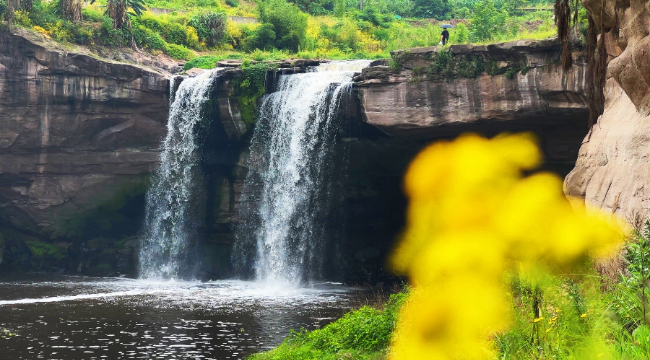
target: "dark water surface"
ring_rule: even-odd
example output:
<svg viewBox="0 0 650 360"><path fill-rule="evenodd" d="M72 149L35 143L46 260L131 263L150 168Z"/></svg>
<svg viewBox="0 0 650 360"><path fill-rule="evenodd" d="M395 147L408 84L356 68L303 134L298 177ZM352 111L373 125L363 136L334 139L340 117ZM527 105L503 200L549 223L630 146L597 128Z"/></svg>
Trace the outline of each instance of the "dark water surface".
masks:
<svg viewBox="0 0 650 360"><path fill-rule="evenodd" d="M241 359L250 354L271 348L281 343L290 329L315 329L342 315L362 292L331 283L316 284L309 289L279 289L254 283L238 281L193 282L175 281L158 282L116 278L103 279L82 277L31 275L11 278L0 278L0 359ZM16 336L3 336L3 328Z"/></svg>

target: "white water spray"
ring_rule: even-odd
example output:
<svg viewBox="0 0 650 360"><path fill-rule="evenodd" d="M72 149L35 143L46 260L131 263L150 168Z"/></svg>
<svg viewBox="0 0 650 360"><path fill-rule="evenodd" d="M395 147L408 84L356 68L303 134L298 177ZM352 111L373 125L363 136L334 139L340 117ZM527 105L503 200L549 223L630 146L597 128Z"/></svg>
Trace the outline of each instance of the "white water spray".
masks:
<svg viewBox="0 0 650 360"><path fill-rule="evenodd" d="M197 197L197 184L202 181L199 147L197 136L197 126L201 119L202 106L208 98L211 86L220 69L204 72L197 77L185 79L174 94L174 81L171 82L170 107L166 137L162 144L159 166L152 179L152 185L146 196L146 206L145 225L140 254L140 278L174 278L182 276L181 272L192 272L189 257L198 225L192 211Z"/></svg>
<svg viewBox="0 0 650 360"><path fill-rule="evenodd" d="M323 220L328 214L328 200L332 191L327 183L328 171L332 170L332 156L336 138L335 120L342 97L350 91L354 74L369 65L370 61L331 62L321 65L313 72L281 76L277 91L265 97L260 107L259 119L252 142L249 163L249 174L246 180L242 203L252 204L242 212L243 225L238 230L233 261L240 272L246 272L246 268L253 267L255 278L261 281L295 286L303 282L319 278L323 263ZM256 254L251 256L246 251L247 246L256 248Z"/></svg>

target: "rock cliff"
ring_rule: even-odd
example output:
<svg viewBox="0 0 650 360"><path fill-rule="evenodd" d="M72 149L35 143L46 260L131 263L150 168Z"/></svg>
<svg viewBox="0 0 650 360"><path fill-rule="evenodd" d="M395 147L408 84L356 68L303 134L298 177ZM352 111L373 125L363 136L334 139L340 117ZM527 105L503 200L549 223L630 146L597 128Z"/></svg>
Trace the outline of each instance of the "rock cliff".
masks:
<svg viewBox="0 0 650 360"><path fill-rule="evenodd" d="M28 40L29 33L14 34L3 31L0 35L0 206L3 210L0 214L0 223L50 237L74 236L73 223L78 216L113 197L118 192L142 192L143 175L148 174L157 161L157 147L166 130L165 124L168 110L168 81L165 74L136 66L99 60L88 55L67 52L53 44L43 44Z"/></svg>
<svg viewBox="0 0 650 360"><path fill-rule="evenodd" d="M583 0L583 4L594 17L595 22L604 26L609 61L605 91L605 110L583 141L575 167L565 179L565 194L584 198L587 203L617 214L637 225L650 217L650 131L650 1L644 0L630 2Z"/></svg>
<svg viewBox="0 0 650 360"><path fill-rule="evenodd" d="M71 52L26 33L0 33L0 269L61 269L95 275L133 272L144 210L144 198L151 170L157 165L160 141L166 133L170 89L169 72L98 59L88 55ZM552 169L563 173L573 166L581 139L585 136L588 113L584 93L584 69L579 51L574 54L576 66L566 74L558 67L559 47L553 40L482 46L452 46L447 70L441 71L437 48L423 48L393 54L398 66L389 67L380 61L359 74L350 98L345 99L340 116L337 152L347 171L340 189L341 200L326 220L346 229L340 259L329 271L339 278L344 272L347 280L362 283L383 274L384 259L404 221L405 200L401 192L401 175L414 155L430 141L471 131L492 135L502 131L535 131L539 136ZM205 217L201 221L203 269L206 277L228 277L229 259L247 164L252 124L245 123L230 82L241 73L237 63L226 63L214 85L201 127L202 162ZM279 74L299 73L316 62L287 61L278 63L280 70L267 74L267 89L272 92ZM464 66L474 67L474 75L460 74Z"/></svg>
<svg viewBox="0 0 650 360"><path fill-rule="evenodd" d="M581 52L574 52L574 65L570 71L563 72L559 64L559 44L556 40L524 41L481 46L453 45L449 48L451 59L442 59L438 47L412 49L393 53L393 67L368 67L358 79L359 94L364 121L393 137L427 140L455 136L466 131L480 132L489 135L504 131L535 131L539 136L549 162L573 166L580 142L586 133L588 112L585 95L585 64Z"/></svg>

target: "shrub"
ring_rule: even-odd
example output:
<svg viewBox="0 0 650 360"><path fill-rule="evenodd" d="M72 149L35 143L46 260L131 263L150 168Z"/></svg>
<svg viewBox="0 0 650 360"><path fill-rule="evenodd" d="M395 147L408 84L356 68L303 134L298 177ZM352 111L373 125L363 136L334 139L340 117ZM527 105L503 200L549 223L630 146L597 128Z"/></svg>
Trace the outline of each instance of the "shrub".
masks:
<svg viewBox="0 0 650 360"><path fill-rule="evenodd" d="M246 39L246 49L251 50L257 49L268 50L274 48L276 41L276 37L277 37L272 24L262 24L254 33Z"/></svg>
<svg viewBox="0 0 650 360"><path fill-rule="evenodd" d="M193 52L184 46L176 44L167 44L167 46L164 50L166 54L167 54L175 59L190 60L195 56Z"/></svg>
<svg viewBox="0 0 650 360"><path fill-rule="evenodd" d="M189 25L196 29L199 39L205 42L207 46L212 47L217 46L225 38L226 32L227 20L226 15L222 13L208 12L208 13L195 16L190 19Z"/></svg>
<svg viewBox="0 0 650 360"><path fill-rule="evenodd" d="M6 14L7 7L7 3L3 0L0 0L0 20L4 18Z"/></svg>
<svg viewBox="0 0 650 360"><path fill-rule="evenodd" d="M450 41L453 44L465 44L469 42L469 30L467 26L463 23L459 23L456 28L454 32L451 34Z"/></svg>
<svg viewBox="0 0 650 360"><path fill-rule="evenodd" d="M237 0L226 0L225 2L227 6L233 7L235 8L239 6L239 1Z"/></svg>
<svg viewBox="0 0 650 360"><path fill-rule="evenodd" d="M82 8L82 16L83 20L87 21L98 22L103 22L103 21L105 17L103 13L99 10L95 8L90 6L85 6L87 7Z"/></svg>
<svg viewBox="0 0 650 360"><path fill-rule="evenodd" d="M190 26L187 29L185 44L191 48L198 49L201 47L200 43L196 29Z"/></svg>
<svg viewBox="0 0 650 360"><path fill-rule="evenodd" d="M222 57L216 56L198 56L200 57L195 57L189 61L185 63L184 68L186 70L193 68L211 69L215 67L218 61L222 60Z"/></svg>
<svg viewBox="0 0 650 360"><path fill-rule="evenodd" d="M474 7L474 15L470 22L470 39L473 41L488 41L498 34L500 28L506 21L508 14L504 11L497 10L492 0L486 0L479 3Z"/></svg>
<svg viewBox="0 0 650 360"><path fill-rule="evenodd" d="M114 29L112 20L105 18L102 23L99 30L99 35L97 39L100 44L107 46L111 46L115 47L120 46L124 46L126 43L126 38L125 38L122 30Z"/></svg>
<svg viewBox="0 0 650 360"><path fill-rule="evenodd" d="M148 28L140 24L134 32L135 41L141 46L154 50L164 50L167 48L167 44L163 38L159 34Z"/></svg>
<svg viewBox="0 0 650 360"><path fill-rule="evenodd" d="M283 0L268 0L259 3L260 19L264 25L257 30L264 32L258 36L257 42L263 39L270 41L273 38L271 45L279 49L284 49L296 52L302 47L306 39L307 21L307 15L301 12L299 8L294 4L290 4Z"/></svg>
<svg viewBox="0 0 650 360"><path fill-rule="evenodd" d="M32 22L30 18L29 17L29 13L26 11L20 10L16 10L18 11L14 11L14 20L15 24L20 25L24 27L28 27L28 28L32 26Z"/></svg>

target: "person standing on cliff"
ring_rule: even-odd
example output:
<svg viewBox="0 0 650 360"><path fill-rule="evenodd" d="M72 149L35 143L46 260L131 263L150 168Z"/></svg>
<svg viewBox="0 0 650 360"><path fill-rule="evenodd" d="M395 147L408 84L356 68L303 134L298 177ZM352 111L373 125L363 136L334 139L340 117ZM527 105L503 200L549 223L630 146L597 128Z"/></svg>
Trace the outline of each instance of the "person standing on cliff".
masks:
<svg viewBox="0 0 650 360"><path fill-rule="evenodd" d="M441 42L443 46L447 44L449 40L450 35L447 29L448 28L443 28L443 30L441 36Z"/></svg>

